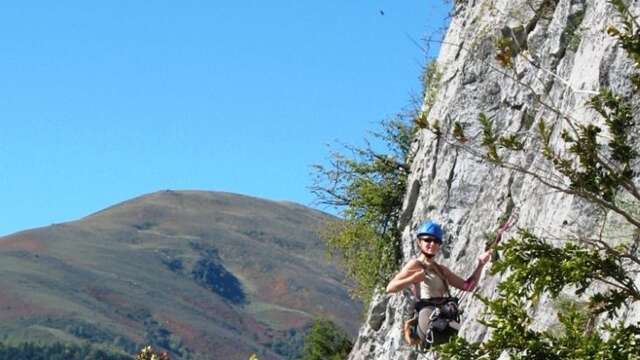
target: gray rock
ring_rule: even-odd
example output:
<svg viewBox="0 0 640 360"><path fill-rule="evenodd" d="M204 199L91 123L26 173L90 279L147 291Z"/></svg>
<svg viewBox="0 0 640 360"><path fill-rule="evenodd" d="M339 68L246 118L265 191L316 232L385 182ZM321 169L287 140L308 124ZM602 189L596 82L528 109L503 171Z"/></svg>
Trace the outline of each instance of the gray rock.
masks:
<svg viewBox="0 0 640 360"><path fill-rule="evenodd" d="M386 317L387 307L388 302L389 298L388 296L383 296L382 299L375 303L369 312L369 316L368 325L372 330L377 331L379 330L382 324Z"/></svg>
<svg viewBox="0 0 640 360"><path fill-rule="evenodd" d="M543 118L557 127L551 140L559 144L559 132L566 124L545 106L552 106L583 121L601 122L594 112L585 107L585 101L603 86L610 86L615 91L631 95L631 85L624 75L635 66L605 31L608 25L620 22L607 0L560 0L551 7L541 9L537 3L524 0L457 0L455 4L455 12L437 60L444 79L436 101L430 110L429 118L441 119L443 129L450 129L454 120L468 125L465 131L469 138L479 138L481 131L476 121L480 112L488 115L500 131L517 131L531 143L536 143L535 126L527 124ZM424 219L431 218L444 224L448 245L438 260L463 277L470 275L485 244L484 233L497 230L501 216L514 204L521 213L517 226L534 229L538 235L560 234L568 237L602 228L595 215L598 210L581 200L553 191L529 177L482 163L471 151L463 151L454 144L423 130L414 144L415 155L400 223L403 239L402 248L405 262L417 255L413 238L416 228ZM420 354L403 344L401 327L414 301L406 292L389 296L377 294L370 305L368 321L363 325L350 359L433 359L433 354ZM489 335L487 329L477 321L484 309L483 304L467 293L458 293L465 311L459 334L471 341L481 341ZM512 70L501 70L495 60L495 38L508 35L518 46L519 55ZM548 328L557 324L553 301L543 298L535 308L535 328ZM540 155L514 154L504 159L529 169L552 171ZM486 269L476 293L491 297L501 279L497 276L488 276ZM604 231L614 239L624 229L619 218L610 215ZM640 304L626 311L627 321L638 321ZM632 2L631 13L640 14L640 4ZM572 45L571 38L578 29L580 39ZM510 230L504 237L512 236L515 230Z"/></svg>

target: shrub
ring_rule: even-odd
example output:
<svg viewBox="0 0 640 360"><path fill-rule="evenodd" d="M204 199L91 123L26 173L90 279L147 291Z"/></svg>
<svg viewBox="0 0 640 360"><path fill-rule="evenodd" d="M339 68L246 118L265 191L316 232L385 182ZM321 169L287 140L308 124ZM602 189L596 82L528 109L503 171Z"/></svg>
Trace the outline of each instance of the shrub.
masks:
<svg viewBox="0 0 640 360"><path fill-rule="evenodd" d="M352 342L344 332L332 322L327 319L319 319L315 320L305 338L303 349L303 356L301 360L342 360L346 359L353 346Z"/></svg>
<svg viewBox="0 0 640 360"><path fill-rule="evenodd" d="M171 360L169 356L166 352L160 353L155 352L152 348L151 346L146 346L136 355L135 360Z"/></svg>

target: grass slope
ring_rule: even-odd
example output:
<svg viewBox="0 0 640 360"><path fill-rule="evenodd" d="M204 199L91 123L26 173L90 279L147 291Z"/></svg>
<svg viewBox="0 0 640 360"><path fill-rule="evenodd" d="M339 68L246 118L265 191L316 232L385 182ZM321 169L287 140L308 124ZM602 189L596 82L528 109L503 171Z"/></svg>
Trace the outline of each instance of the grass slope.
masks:
<svg viewBox="0 0 640 360"><path fill-rule="evenodd" d="M0 323L0 331L8 341L26 340L80 342L87 339L131 352L139 345L151 342L173 352L176 357L188 359L188 352L214 354L216 359L246 359L251 352L256 352L266 359L286 358L268 348L277 348L290 337L297 336L314 316L329 316L355 336L362 307L350 299L344 286L342 275L325 259L323 245L316 232L329 215L291 203L269 201L234 194L191 191L163 191L135 198L76 221L17 233L0 239Z"/></svg>

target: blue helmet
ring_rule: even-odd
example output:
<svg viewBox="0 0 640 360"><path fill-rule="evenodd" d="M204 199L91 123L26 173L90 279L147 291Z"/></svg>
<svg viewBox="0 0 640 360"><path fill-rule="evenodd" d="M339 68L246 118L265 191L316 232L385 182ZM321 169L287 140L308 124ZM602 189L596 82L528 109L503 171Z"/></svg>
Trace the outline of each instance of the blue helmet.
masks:
<svg viewBox="0 0 640 360"><path fill-rule="evenodd" d="M429 235L435 237L441 244L443 240L443 231L440 225L432 220L428 220L421 225L417 230L416 237L423 235Z"/></svg>

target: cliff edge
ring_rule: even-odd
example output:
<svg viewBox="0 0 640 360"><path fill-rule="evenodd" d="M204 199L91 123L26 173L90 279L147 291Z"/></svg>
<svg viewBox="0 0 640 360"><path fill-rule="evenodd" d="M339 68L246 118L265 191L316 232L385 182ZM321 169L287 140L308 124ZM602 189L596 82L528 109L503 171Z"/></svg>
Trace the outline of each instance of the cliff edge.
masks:
<svg viewBox="0 0 640 360"><path fill-rule="evenodd" d="M444 133L451 129L455 121L466 125L466 134L477 139L482 132L477 120L480 113L485 113L499 130L518 133L533 140L536 130L533 124L542 119L555 125L551 141L559 145L560 131L564 124L558 113L570 114L580 121L602 123L598 115L585 104L600 88L609 87L616 93L631 94L631 86L627 78L634 64L606 30L610 24L619 24L620 18L607 0L538 0L459 0L454 2L452 19L436 62L439 82L430 84L431 100L426 98L423 108L431 122L437 119ZM515 208L519 211L518 223L505 236L513 235L516 227L532 229L541 236L590 233L601 228L591 206L580 199L550 189L529 176L487 164L478 158L479 149L465 148L426 129L420 131L413 145L416 154L412 164L400 227L402 231L403 263L417 255L413 239L417 226L426 219L437 219L446 230L445 245L438 260L465 278L475 269L476 258L485 247L487 234L494 233ZM393 295L379 294L374 297L349 359L434 359L436 355L419 353L403 343L401 329L411 306L410 294L401 292ZM458 293L464 313L460 335L471 341L481 341L488 336L487 329L475 320L482 317L483 304L469 293ZM543 297L535 309L536 326L547 328L556 324L554 302ZM522 153L505 158L523 165L525 169L552 173L542 155ZM499 64L497 44L501 39L509 42L511 51L518 53L509 69ZM501 278L488 275L486 268L476 293L490 298ZM604 233L619 231L619 222L611 215L604 227ZM640 14L640 4L634 2L628 6L633 14ZM636 317L639 312L631 307L623 316Z"/></svg>

